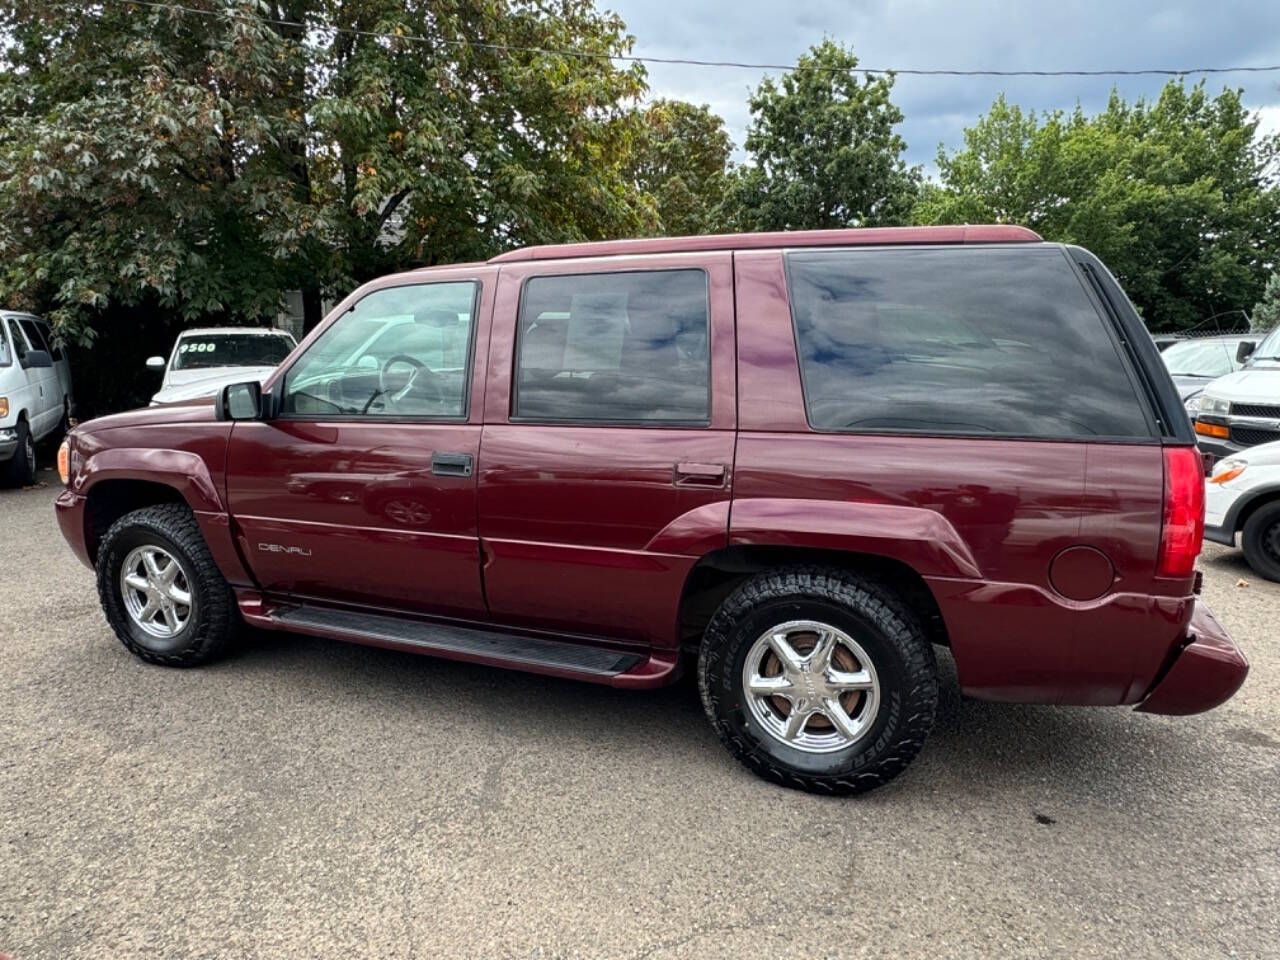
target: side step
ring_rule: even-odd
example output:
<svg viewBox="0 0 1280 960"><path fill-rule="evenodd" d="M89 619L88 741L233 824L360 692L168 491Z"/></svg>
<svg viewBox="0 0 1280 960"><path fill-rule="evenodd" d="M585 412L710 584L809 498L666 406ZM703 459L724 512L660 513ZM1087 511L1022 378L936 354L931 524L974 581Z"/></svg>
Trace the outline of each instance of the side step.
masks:
<svg viewBox="0 0 1280 960"><path fill-rule="evenodd" d="M621 686L649 686L674 671L674 662L655 672L645 657L625 651L537 637L332 608L306 605L278 607L260 625L291 631L322 634L349 641L405 649L452 658L483 662L536 672L571 676L608 683L641 666L635 681L615 684Z"/></svg>

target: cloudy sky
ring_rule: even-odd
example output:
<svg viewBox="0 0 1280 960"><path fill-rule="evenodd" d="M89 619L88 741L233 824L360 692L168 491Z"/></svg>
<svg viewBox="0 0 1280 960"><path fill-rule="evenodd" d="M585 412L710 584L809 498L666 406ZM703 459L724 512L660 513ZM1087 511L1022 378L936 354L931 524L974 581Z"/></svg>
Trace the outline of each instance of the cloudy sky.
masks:
<svg viewBox="0 0 1280 960"><path fill-rule="evenodd" d="M1280 65L1280 1L1264 0L1076 0L1059 3L1001 0L768 0L599 0L599 5L617 10L636 39L636 55L789 64L825 35L851 46L864 66L975 69L1113 69ZM1128 98L1157 92L1165 80L1153 77L1077 78L898 78L893 97L906 116L901 132L907 142L909 160L932 170L938 144L958 146L963 128L987 108L999 92L1027 108L1072 108L1079 100L1088 111L1102 107L1113 84ZM709 105L723 117L739 149L749 120L746 97L767 71L650 64L651 96L672 96ZM1216 92L1226 85L1244 88L1247 105L1258 110L1268 130L1280 130L1280 72L1265 74L1239 73L1209 77L1209 88Z"/></svg>

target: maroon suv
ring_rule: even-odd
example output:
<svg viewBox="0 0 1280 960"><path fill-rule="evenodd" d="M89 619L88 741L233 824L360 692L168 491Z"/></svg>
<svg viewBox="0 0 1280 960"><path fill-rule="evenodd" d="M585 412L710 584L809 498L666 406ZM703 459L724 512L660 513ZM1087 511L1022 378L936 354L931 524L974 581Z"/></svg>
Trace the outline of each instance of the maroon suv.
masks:
<svg viewBox="0 0 1280 960"><path fill-rule="evenodd" d="M753 770L787 785L834 793L862 791L896 776L920 749L934 719L937 690L934 644L950 647L962 691L977 698L1062 704L1132 704L1153 713L1188 714L1220 705L1242 684L1248 664L1196 597L1204 480L1190 425L1155 347L1117 283L1093 255L1013 227L941 227L642 240L520 249L486 262L402 273L367 284L342 302L265 383L229 386L218 399L111 415L75 428L61 457L68 487L56 501L62 530L78 556L96 569L105 615L126 647L146 661L189 667L221 654L242 622L637 689L670 683L693 654L704 708L727 747Z"/></svg>

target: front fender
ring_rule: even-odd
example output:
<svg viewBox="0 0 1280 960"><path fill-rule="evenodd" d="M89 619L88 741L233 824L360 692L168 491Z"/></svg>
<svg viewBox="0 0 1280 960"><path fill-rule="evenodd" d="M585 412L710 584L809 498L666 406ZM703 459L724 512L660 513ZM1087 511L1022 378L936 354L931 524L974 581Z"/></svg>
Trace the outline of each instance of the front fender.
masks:
<svg viewBox="0 0 1280 960"><path fill-rule="evenodd" d="M150 482L171 487L178 491L194 512L227 513L204 459L192 452L177 450L121 447L105 449L92 453L78 470L73 485L74 492L85 497L96 484L111 479Z"/></svg>
<svg viewBox="0 0 1280 960"><path fill-rule="evenodd" d="M790 546L871 554L897 560L924 576L980 579L982 574L969 547L946 517L933 509L899 504L784 498L734 499L729 525L729 544Z"/></svg>

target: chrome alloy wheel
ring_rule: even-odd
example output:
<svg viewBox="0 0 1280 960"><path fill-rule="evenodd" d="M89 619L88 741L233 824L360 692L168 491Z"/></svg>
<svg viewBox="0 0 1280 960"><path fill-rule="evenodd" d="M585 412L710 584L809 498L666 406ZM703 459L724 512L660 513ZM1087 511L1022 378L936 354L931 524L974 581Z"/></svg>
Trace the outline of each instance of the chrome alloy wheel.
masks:
<svg viewBox="0 0 1280 960"><path fill-rule="evenodd" d="M194 601L189 577L175 557L157 545L145 545L133 549L127 556L121 568L120 587L126 610L134 623L148 635L165 640L173 638L185 628L194 611Z"/></svg>
<svg viewBox="0 0 1280 960"><path fill-rule="evenodd" d="M876 717L880 701L880 685L873 664L861 646L843 630L817 621L800 620L781 623L760 636L749 650L743 668L743 687L750 714L767 733L786 745L810 753L830 753L850 747L869 731Z"/></svg>

